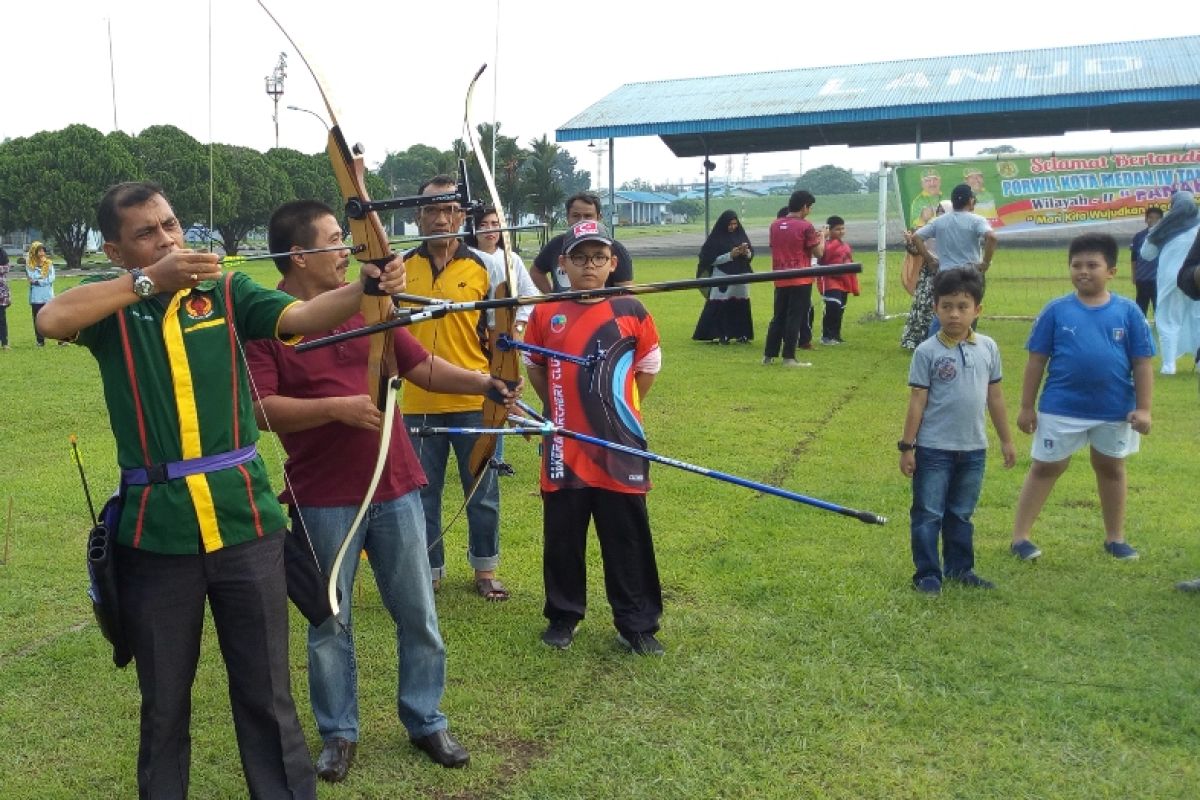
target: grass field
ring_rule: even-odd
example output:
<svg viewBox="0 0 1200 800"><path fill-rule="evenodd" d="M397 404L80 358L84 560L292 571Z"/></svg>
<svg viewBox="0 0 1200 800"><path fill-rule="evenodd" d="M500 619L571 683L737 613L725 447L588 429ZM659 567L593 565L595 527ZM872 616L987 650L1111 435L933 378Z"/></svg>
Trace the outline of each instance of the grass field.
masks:
<svg viewBox="0 0 1200 800"><path fill-rule="evenodd" d="M394 637L369 577L361 580L356 605L363 733L358 760L346 785L320 787L323 798L1130 798L1191 798L1200 782L1200 734L1195 624L1198 599L1175 592L1172 582L1200 573L1195 511L1197 388L1191 372L1156 380L1153 433L1130 463L1129 540L1143 552L1140 562L1118 563L1105 555L1091 471L1080 458L1055 489L1034 535L1044 558L1030 566L1006 555L1013 507L1027 463L1029 439L1019 433L1017 469L1003 471L995 448L976 517L977 570L999 584L994 592L949 589L932 602L909 589L908 482L898 471L896 447L905 407L908 354L897 346L901 320L853 322L870 310L866 297L851 302L843 347L814 350L812 369L787 371L759 365L772 290L762 283L752 288L759 344L718 348L689 341L702 298L694 291L647 296L664 344L665 368L644 406L652 450L892 518L883 528L655 465L649 503L665 593L664 659L635 659L616 649L594 545L589 576L592 609L571 650L557 653L541 646L540 503L535 495L536 457L532 444L507 442L518 476L503 480L502 576L514 594L508 604L486 605L470 591L462 520L447 534L450 575L437 598L450 664L444 710L474 759L466 771L443 771L411 748L396 719ZM22 292L9 314L14 349L0 354L0 394L4 399L3 564L0 568L0 798L134 797L138 698L133 670L114 670L86 605L82 542L89 522L67 439L77 433L95 495L114 485L113 450L94 362L80 347L35 349ZM199 798L245 797L228 708L224 673L210 624L194 697L192 795ZM1010 420L1015 418L1028 321L985 319L982 328L1002 346ZM307 704L303 627L293 615L293 687L311 747L319 747ZM639 281L688 275L694 260L639 260ZM989 309L1018 305L1012 281L989 283ZM1069 291L1064 271L1044 277L1049 296ZM282 452L269 435L262 447L277 476ZM269 267L256 264L250 272L268 282Z"/></svg>

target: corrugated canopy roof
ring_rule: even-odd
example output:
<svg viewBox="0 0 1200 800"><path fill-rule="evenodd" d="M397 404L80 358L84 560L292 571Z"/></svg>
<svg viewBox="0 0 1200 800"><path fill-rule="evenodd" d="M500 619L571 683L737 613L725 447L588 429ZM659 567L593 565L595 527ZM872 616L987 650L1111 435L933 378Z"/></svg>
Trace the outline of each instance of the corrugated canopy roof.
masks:
<svg viewBox="0 0 1200 800"><path fill-rule="evenodd" d="M658 135L678 157L793 150L825 145L857 146L1052 135L1077 130L1156 130L1200 127L1200 36L911 60L625 84L574 117L555 132L557 142Z"/></svg>

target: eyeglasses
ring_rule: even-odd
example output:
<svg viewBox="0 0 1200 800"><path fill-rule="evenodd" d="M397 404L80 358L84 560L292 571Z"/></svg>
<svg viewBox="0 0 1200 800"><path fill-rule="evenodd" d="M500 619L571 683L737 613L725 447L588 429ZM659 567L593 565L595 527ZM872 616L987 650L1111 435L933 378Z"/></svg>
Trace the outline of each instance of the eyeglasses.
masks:
<svg viewBox="0 0 1200 800"><path fill-rule="evenodd" d="M608 265L613 257L611 254L596 253L590 256L578 253L572 253L567 256L571 264L577 267L585 267L589 262L596 267L603 267Z"/></svg>
<svg viewBox="0 0 1200 800"><path fill-rule="evenodd" d="M421 207L421 215L435 219L442 216L452 219L456 215L460 213L460 209L456 206L448 205L444 205L438 206L431 205Z"/></svg>

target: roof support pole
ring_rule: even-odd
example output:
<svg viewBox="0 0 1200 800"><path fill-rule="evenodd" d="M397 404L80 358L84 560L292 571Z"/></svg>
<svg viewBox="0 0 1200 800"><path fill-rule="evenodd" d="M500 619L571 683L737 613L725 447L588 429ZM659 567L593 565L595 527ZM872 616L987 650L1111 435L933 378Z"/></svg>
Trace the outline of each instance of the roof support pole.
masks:
<svg viewBox="0 0 1200 800"><path fill-rule="evenodd" d="M915 157L918 161L921 157L921 146L922 142L921 137L921 126L920 121L917 121L915 131L915 144L916 146Z"/></svg>
<svg viewBox="0 0 1200 800"><path fill-rule="evenodd" d="M885 319L886 256L887 216L888 197L887 193L890 168L886 161L880 164L878 175L877 247L876 300L876 315L878 319Z"/></svg>
<svg viewBox="0 0 1200 800"><path fill-rule="evenodd" d="M608 144L609 200L609 205L611 216L610 235L616 237L616 228L618 227L619 217L616 204L615 188L614 151L614 140L611 136L608 140Z"/></svg>

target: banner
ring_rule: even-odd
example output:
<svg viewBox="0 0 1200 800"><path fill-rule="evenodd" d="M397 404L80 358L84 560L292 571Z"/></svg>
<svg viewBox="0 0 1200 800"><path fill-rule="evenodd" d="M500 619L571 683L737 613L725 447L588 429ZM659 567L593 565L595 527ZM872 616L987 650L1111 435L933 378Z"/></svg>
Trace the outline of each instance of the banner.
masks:
<svg viewBox="0 0 1200 800"><path fill-rule="evenodd" d="M933 218L941 201L948 200L955 185L970 184L976 196L975 212L988 219L995 230L1014 231L1106 222L1118 219L1143 217L1147 207L1156 206L1166 211L1173 192L1183 189L1200 194L1200 147L1041 155L1013 154L991 155L981 158L903 165L896 168L902 214L909 228L918 228Z"/></svg>

